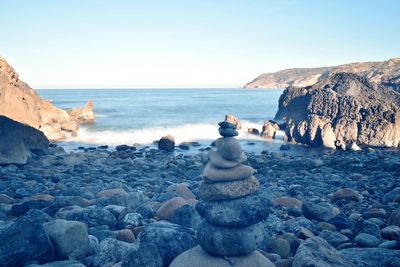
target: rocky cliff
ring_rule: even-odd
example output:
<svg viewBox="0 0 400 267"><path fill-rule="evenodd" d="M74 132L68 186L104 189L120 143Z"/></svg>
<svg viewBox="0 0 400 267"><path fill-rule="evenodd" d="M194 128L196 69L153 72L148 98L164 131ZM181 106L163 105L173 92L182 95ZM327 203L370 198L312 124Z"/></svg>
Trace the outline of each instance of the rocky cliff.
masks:
<svg viewBox="0 0 400 267"><path fill-rule="evenodd" d="M0 114L22 123L38 129L44 133L49 140L54 141L64 140L70 134L76 134L80 124L92 122L96 119L93 110L93 103L89 101L85 108L74 109L70 111L63 110L56 107L49 101L41 99L39 95L27 84L19 79L18 75L12 67L7 62L4 58L0 57Z"/></svg>
<svg viewBox="0 0 400 267"><path fill-rule="evenodd" d="M286 132L287 141L299 142L315 146L323 145L332 148L340 147L345 149L355 144L363 144L375 146L400 147L400 93L397 89L399 85L396 81L379 83L375 83L365 76L349 73L337 73L321 79L314 85L306 87L300 87L290 86L284 91L279 100L279 109L276 115L276 119L284 119L287 125Z"/></svg>
<svg viewBox="0 0 400 267"><path fill-rule="evenodd" d="M394 58L386 61L376 62L353 63L330 67L310 68L300 68L288 69L272 73L268 73L262 74L244 86L246 88L285 88L289 86L295 86L302 87L312 85L317 82L321 78L325 77L330 73L346 72L349 73L356 73L367 76L372 82L378 82L385 81L389 83L393 80L400 80L400 58Z"/></svg>

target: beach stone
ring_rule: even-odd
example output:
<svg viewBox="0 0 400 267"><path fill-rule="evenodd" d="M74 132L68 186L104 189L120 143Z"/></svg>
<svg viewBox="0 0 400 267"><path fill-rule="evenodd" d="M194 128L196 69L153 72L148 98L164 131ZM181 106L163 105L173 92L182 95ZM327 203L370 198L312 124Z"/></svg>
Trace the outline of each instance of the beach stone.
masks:
<svg viewBox="0 0 400 267"><path fill-rule="evenodd" d="M164 151L173 151L175 148L175 138L173 137L174 136L169 135L162 137L158 142L158 149Z"/></svg>
<svg viewBox="0 0 400 267"><path fill-rule="evenodd" d="M174 184L170 186L166 189L166 192L173 192L178 196L183 198L186 200L192 199L196 199L196 198L192 191L188 188L187 184L183 183L179 183L181 184Z"/></svg>
<svg viewBox="0 0 400 267"><path fill-rule="evenodd" d="M380 244L380 240L375 236L370 234L365 233L361 233L357 235L354 240L360 247L376 247Z"/></svg>
<svg viewBox="0 0 400 267"><path fill-rule="evenodd" d="M381 243L378 247L380 248L391 249L399 249L400 247L400 242L396 240L392 240L388 241L385 241Z"/></svg>
<svg viewBox="0 0 400 267"><path fill-rule="evenodd" d="M132 251L128 254L126 258L124 258L121 264L121 267L138 267L142 266L147 267L162 267L164 266L163 259L160 254L156 246L152 244L146 244L144 245L140 244L139 248L136 250Z"/></svg>
<svg viewBox="0 0 400 267"><path fill-rule="evenodd" d="M48 201L40 200L29 200L21 203L15 204L12 207L12 214L15 216L19 216L26 213L27 212L32 209L42 209L48 207L52 205L52 202Z"/></svg>
<svg viewBox="0 0 400 267"><path fill-rule="evenodd" d="M331 205L332 204L326 203L319 203L305 202L302 207L303 214L306 218L310 219L314 219L320 221L327 221L332 218L340 212Z"/></svg>
<svg viewBox="0 0 400 267"><path fill-rule="evenodd" d="M238 135L238 132L234 129L228 128L224 128L220 127L218 130L220 135L224 137L233 137Z"/></svg>
<svg viewBox="0 0 400 267"><path fill-rule="evenodd" d="M291 146L287 144L284 144L280 146L280 150L283 151L287 151L291 149Z"/></svg>
<svg viewBox="0 0 400 267"><path fill-rule="evenodd" d="M254 128L248 128L248 133L251 134L256 135L260 135L260 131L258 129Z"/></svg>
<svg viewBox="0 0 400 267"><path fill-rule="evenodd" d="M135 243L136 241L136 240L135 236L131 230L127 229L124 229L116 231L116 236L117 240L123 241L129 243Z"/></svg>
<svg viewBox="0 0 400 267"><path fill-rule="evenodd" d="M153 244L157 248L160 255L163 260L164 266L168 266L174 258L183 252L197 245L196 238L196 234L194 230L175 224L164 222L157 222L146 225L143 231L139 233L138 238L140 242L140 246L145 245Z"/></svg>
<svg viewBox="0 0 400 267"><path fill-rule="evenodd" d="M247 255L238 257L220 257L212 255L204 251L200 246L196 246L196 247L184 252L174 259L170 266L171 267L205 267L203 266L212 267L233 267L231 266L240 267L275 267L275 265L267 258L257 251L255 251Z"/></svg>
<svg viewBox="0 0 400 267"><path fill-rule="evenodd" d="M10 204L14 203L15 199L5 194L0 194L0 203L5 204Z"/></svg>
<svg viewBox="0 0 400 267"><path fill-rule="evenodd" d="M272 241L270 247L271 245L271 252L276 254L280 255L281 258L286 259L289 255L291 251L291 248L289 242L286 240L281 238L277 238Z"/></svg>
<svg viewBox="0 0 400 267"><path fill-rule="evenodd" d="M381 230L381 234L382 238L386 239L395 240L400 240L400 227L395 225L391 225L386 227Z"/></svg>
<svg viewBox="0 0 400 267"><path fill-rule="evenodd" d="M87 266L78 261L74 260L65 260L63 261L57 261L51 262L44 264L30 264L24 267L85 267Z"/></svg>
<svg viewBox="0 0 400 267"><path fill-rule="evenodd" d="M51 261L54 257L54 253L53 246L43 227L43 220L39 217L36 216L37 212L28 212L23 216L18 218L15 222L7 224L3 227L0 227L0 265L5 266L22 266L31 261L46 262Z"/></svg>
<svg viewBox="0 0 400 267"><path fill-rule="evenodd" d="M235 125L237 130L240 130L242 127L240 120L235 116L230 114L226 114L228 115L225 115L225 121Z"/></svg>
<svg viewBox="0 0 400 267"><path fill-rule="evenodd" d="M194 229L198 228L202 220L200 216L194 207L194 206L188 204L182 206L177 209L176 210L172 217L172 222L179 225Z"/></svg>
<svg viewBox="0 0 400 267"><path fill-rule="evenodd" d="M124 189L120 188L116 188L114 189L109 189L101 191L96 194L96 197L101 198L101 197L108 198L113 197L117 195L125 195L126 193L126 191Z"/></svg>
<svg viewBox="0 0 400 267"><path fill-rule="evenodd" d="M222 121L217 124L222 128L225 128L236 129L237 127L235 123L232 123L228 121Z"/></svg>
<svg viewBox="0 0 400 267"><path fill-rule="evenodd" d="M385 205L386 204L390 202L394 202L397 198L398 199L400 200L400 187L397 187L392 190L384 194L383 199L382 197L382 201Z"/></svg>
<svg viewBox="0 0 400 267"><path fill-rule="evenodd" d="M261 198L256 194L251 195L235 199L210 202L211 201L201 201L195 206L200 215L212 224L223 226L246 226L254 224L267 218L269 213L269 202L265 199Z"/></svg>
<svg viewBox="0 0 400 267"><path fill-rule="evenodd" d="M319 237L320 237L324 239L331 245L335 247L336 247L341 244L346 242L349 241L349 238L341 233L329 230L324 230L319 233Z"/></svg>
<svg viewBox="0 0 400 267"><path fill-rule="evenodd" d="M95 206L91 206L87 208L83 208L76 206L66 207L61 209L56 213L55 217L58 219L73 220L80 221L86 223L90 227L102 225L106 225L110 227L110 229L115 229L116 225L116 218L111 212L106 209L102 207Z"/></svg>
<svg viewBox="0 0 400 267"><path fill-rule="evenodd" d="M394 210L391 214L389 218L389 224L392 225L400 226L400 209L396 209L398 210Z"/></svg>
<svg viewBox="0 0 400 267"><path fill-rule="evenodd" d="M159 209L157 210L156 215L159 218L163 220L171 220L177 208L182 207L182 206L187 204L187 202L184 198L180 197L174 197L163 203Z"/></svg>
<svg viewBox="0 0 400 267"><path fill-rule="evenodd" d="M292 207L296 207L301 209L303 205L303 201L300 200L296 198L290 197L279 197L272 200L272 204L275 206Z"/></svg>
<svg viewBox="0 0 400 267"><path fill-rule="evenodd" d="M343 255L347 257L348 259L356 264L356 266L368 267L387 266L400 266L400 250L394 250L382 248L348 248L340 251Z"/></svg>
<svg viewBox="0 0 400 267"><path fill-rule="evenodd" d="M259 181L253 176L242 180L225 182L217 183L206 183L202 181L199 186L199 194L201 198L205 200L212 201L232 199L238 198L249 195L259 190Z"/></svg>
<svg viewBox="0 0 400 267"><path fill-rule="evenodd" d="M303 242L299 247L293 261L293 267L304 267L308 266L329 267L355 267L358 266L354 264L345 257L338 251L327 242L323 239L319 237L311 237Z"/></svg>
<svg viewBox="0 0 400 267"><path fill-rule="evenodd" d="M245 227L224 227L211 224L204 220L200 225L197 232L197 240L200 246L207 252L214 255L227 256L238 256L245 255L252 252L260 245L264 238L263 224L259 223Z"/></svg>
<svg viewBox="0 0 400 267"><path fill-rule="evenodd" d="M83 259L88 252L90 247L88 233L86 227L83 223L76 221L69 221L61 219L57 219L45 224L44 223L44 228L54 246L54 250L57 257L61 259Z"/></svg>
<svg viewBox="0 0 400 267"><path fill-rule="evenodd" d="M144 220L141 214L136 212L130 212L125 214L121 222L121 226L124 228L130 228L143 225Z"/></svg>
<svg viewBox="0 0 400 267"><path fill-rule="evenodd" d="M125 242L114 239L107 238L100 242L99 247L99 251L95 254L94 265L97 266L111 266L119 262L122 262L129 254L138 249L138 246L135 244Z"/></svg>
<svg viewBox="0 0 400 267"><path fill-rule="evenodd" d="M361 197L359 193L354 190L350 188L341 188L343 189L338 189L333 195L333 201L343 200L352 201L360 201L361 199Z"/></svg>
<svg viewBox="0 0 400 267"><path fill-rule="evenodd" d="M227 160L218 153L217 151L212 150L208 152L209 162L213 166L220 169L227 169L232 168L237 166L241 163L247 160L247 156L242 152L239 158L235 160Z"/></svg>
<svg viewBox="0 0 400 267"><path fill-rule="evenodd" d="M215 144L217 148L218 153L224 158L228 160L235 160L240 159L241 155L242 155L242 151L241 147L239 143L235 138L231 137L227 137L225 138L219 138L215 140Z"/></svg>
<svg viewBox="0 0 400 267"><path fill-rule="evenodd" d="M207 178L207 181L214 182L224 182L228 181L241 180L249 177L253 175L255 170L251 167L246 165L241 164L235 167L228 169L218 169L214 167L209 163L208 163L205 168L202 175Z"/></svg>

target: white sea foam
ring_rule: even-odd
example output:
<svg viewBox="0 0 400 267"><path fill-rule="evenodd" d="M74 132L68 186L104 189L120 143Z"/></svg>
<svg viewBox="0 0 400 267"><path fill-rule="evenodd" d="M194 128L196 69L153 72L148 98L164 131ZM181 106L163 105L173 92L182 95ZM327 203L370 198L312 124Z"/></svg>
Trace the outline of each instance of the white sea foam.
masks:
<svg viewBox="0 0 400 267"><path fill-rule="evenodd" d="M73 137L69 141L81 143L96 144L106 144L111 146L121 144L132 144L137 143L143 145L150 144L155 140L159 140L162 136L171 135L175 137L175 142L178 144L185 141L189 142L192 141L200 141L198 142L214 140L219 137L218 126L214 124L202 123L195 124L187 124L179 126L169 127L157 127L140 129L118 130L112 130L94 131L84 127L79 130L77 137ZM247 133L247 128L256 128L261 130L262 122L258 123L247 121L242 121L242 128L239 132L238 140L249 140L258 141L265 140L258 136L252 135Z"/></svg>

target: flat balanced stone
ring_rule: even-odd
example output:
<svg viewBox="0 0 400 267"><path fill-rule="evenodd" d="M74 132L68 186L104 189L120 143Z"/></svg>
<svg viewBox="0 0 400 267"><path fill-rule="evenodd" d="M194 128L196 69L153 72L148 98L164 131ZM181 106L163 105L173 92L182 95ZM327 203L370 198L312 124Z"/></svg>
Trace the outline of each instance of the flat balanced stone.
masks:
<svg viewBox="0 0 400 267"><path fill-rule="evenodd" d="M233 267L231 266L240 267L274 267L275 265L267 258L257 251L255 251L250 254L244 256L236 257L219 257L211 255L204 251L199 245L193 248L184 252L174 259L170 266L171 267L188 267L186 266L195 267Z"/></svg>
<svg viewBox="0 0 400 267"><path fill-rule="evenodd" d="M239 143L235 138L231 137L226 137L224 138L218 138L215 142L215 144L217 148L218 153L224 158L228 160L236 160L240 158L242 153L242 150Z"/></svg>
<svg viewBox="0 0 400 267"><path fill-rule="evenodd" d="M218 153L217 151L211 150L208 155L209 157L209 163L211 163L214 167L222 169L227 169L232 168L246 161L247 160L247 156L242 152L239 158L235 160L227 160Z"/></svg>
<svg viewBox="0 0 400 267"><path fill-rule="evenodd" d="M253 175L255 170L251 167L246 165L241 164L235 167L228 169L219 169L208 163L205 168L203 172L203 176L207 178L207 181L214 182L222 182L238 180L244 179L249 177Z"/></svg>
<svg viewBox="0 0 400 267"><path fill-rule="evenodd" d="M226 121L222 121L217 124L222 128L229 128L234 129L238 128L236 126L236 124Z"/></svg>
<svg viewBox="0 0 400 267"><path fill-rule="evenodd" d="M197 211L204 219L213 224L223 226L249 226L267 218L269 213L269 200L261 198L256 194L253 194L245 197L229 200L209 202L210 201L200 201L196 206Z"/></svg>
<svg viewBox="0 0 400 267"><path fill-rule="evenodd" d="M240 256L248 254L254 251L260 245L264 238L264 233L263 224L261 223L254 224L246 227L224 227L211 224L204 220L200 225L197 232L197 240L202 249L211 254L222 256Z"/></svg>
<svg viewBox="0 0 400 267"><path fill-rule="evenodd" d="M226 137L233 137L238 135L238 133L235 129L227 128L221 128L221 127L218 129L221 136Z"/></svg>
<svg viewBox="0 0 400 267"><path fill-rule="evenodd" d="M256 177L252 176L251 177L241 180L227 182L211 183L206 183L202 181L199 186L199 193L200 197L204 200L212 201L232 199L243 197L251 194L259 190L259 182Z"/></svg>

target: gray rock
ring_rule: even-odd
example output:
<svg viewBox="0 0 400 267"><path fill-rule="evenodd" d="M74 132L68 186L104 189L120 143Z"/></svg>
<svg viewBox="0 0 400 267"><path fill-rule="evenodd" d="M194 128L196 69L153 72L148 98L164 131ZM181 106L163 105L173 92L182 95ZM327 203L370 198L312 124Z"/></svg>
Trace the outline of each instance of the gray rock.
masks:
<svg viewBox="0 0 400 267"><path fill-rule="evenodd" d="M337 213L332 205L328 203L318 203L304 202L302 208L303 214L306 218L310 219L314 219L320 221L327 221L337 215Z"/></svg>
<svg viewBox="0 0 400 267"><path fill-rule="evenodd" d="M202 200L197 203L196 208L200 215L203 217L209 222L216 225L227 226L247 226L258 222L267 218L269 211L269 201L260 197L257 194L247 196L230 200L215 201L211 202Z"/></svg>
<svg viewBox="0 0 400 267"><path fill-rule="evenodd" d="M243 151L239 159L235 160L227 160L222 157L217 151L211 150L208 155L209 157L209 163L213 165L215 167L221 169L227 169L235 167L241 163L247 160L247 158Z"/></svg>
<svg viewBox="0 0 400 267"><path fill-rule="evenodd" d="M61 208L56 214L56 218L69 220L73 220L80 221L86 223L89 227L102 225L106 225L110 227L110 229L115 229L116 225L116 218L111 212L106 209L102 207L92 206L87 208L83 208L76 206L70 206L72 207Z"/></svg>
<svg viewBox="0 0 400 267"><path fill-rule="evenodd" d="M356 266L368 267L385 266L400 266L400 250L393 250L382 248L348 248L341 250L341 253L347 257L348 259L356 264Z"/></svg>
<svg viewBox="0 0 400 267"><path fill-rule="evenodd" d="M144 230L139 234L138 238L140 241L141 246L144 245L153 244L158 250L163 260L164 265L168 266L173 259L182 252L187 250L197 245L195 232L191 229L178 225L169 223L161 222L153 223L146 226Z"/></svg>
<svg viewBox="0 0 400 267"><path fill-rule="evenodd" d="M127 213L123 218L121 222L121 225L123 229L126 228L130 228L143 225L144 221L144 220L141 214L134 212L129 212L131 213Z"/></svg>
<svg viewBox="0 0 400 267"><path fill-rule="evenodd" d="M350 239L346 236L340 233L329 230L324 230L320 232L319 237L323 238L324 239L331 245L335 247L336 247L341 244L346 242Z"/></svg>
<svg viewBox="0 0 400 267"><path fill-rule="evenodd" d="M271 252L279 255L281 258L286 259L289 255L291 251L291 247L289 242L287 240L280 238L276 238L278 239L274 239L271 243Z"/></svg>
<svg viewBox="0 0 400 267"><path fill-rule="evenodd" d="M17 219L14 223L10 223L4 227L0 227L0 262L2 266L22 266L26 263L31 261L46 262L51 261L54 256L53 246L42 225L43 221L39 218L35 218L35 213L29 213Z"/></svg>
<svg viewBox="0 0 400 267"><path fill-rule="evenodd" d="M230 122L225 120L226 121L222 121L217 124L222 128L225 128L236 129L237 127L235 123L234 122Z"/></svg>
<svg viewBox="0 0 400 267"><path fill-rule="evenodd" d="M152 267L162 267L164 266L163 259L160 254L156 246L152 244L145 244L143 245L141 244L138 249L131 252L123 260L121 267L137 267L141 266Z"/></svg>
<svg viewBox="0 0 400 267"><path fill-rule="evenodd" d="M198 228L202 220L200 216L194 207L191 205L187 204L183 206L178 208L175 212L172 218L172 223L180 225L189 228L196 229Z"/></svg>
<svg viewBox="0 0 400 267"><path fill-rule="evenodd" d="M293 267L306 267L310 266L327 267L356 267L356 265L351 262L342 254L333 247L323 239L319 237L312 237L303 242L298 249L293 262Z"/></svg>
<svg viewBox="0 0 400 267"><path fill-rule="evenodd" d="M61 259L65 258L70 259L83 259L85 255L89 252L90 247L89 243L89 239L86 227L83 223L76 221L68 221L61 219L57 219L45 224L44 223L44 228L53 243L56 256Z"/></svg>
<svg viewBox="0 0 400 267"><path fill-rule="evenodd" d="M138 249L138 246L131 243L121 241L114 239L107 238L100 242L99 246L99 250L94 259L94 266L110 266L116 263L123 261L130 254L134 251Z"/></svg>
<svg viewBox="0 0 400 267"><path fill-rule="evenodd" d="M218 153L224 158L228 160L236 160L240 158L242 154L242 150L240 145L238 141L235 138L231 137L228 137L224 138L219 138L215 140L215 144L217 148Z"/></svg>
<svg viewBox="0 0 400 267"><path fill-rule="evenodd" d="M275 267L275 265L267 258L257 251L251 253L247 255L238 257L220 257L211 255L207 253L198 246L184 252L174 259L170 266L171 267L185 267L189 266L194 267L233 267L231 266L240 267L256 267L260 266L265 267Z"/></svg>
<svg viewBox="0 0 400 267"><path fill-rule="evenodd" d="M208 163L205 168L202 175L208 179L206 180L212 183L215 182L224 182L228 181L241 180L249 177L253 175L255 170L251 167L247 165L240 164L234 167L227 169L219 169L213 166L212 164Z"/></svg>
<svg viewBox="0 0 400 267"><path fill-rule="evenodd" d="M245 255L252 252L260 245L264 238L264 232L262 223L260 223L245 227L224 227L213 225L203 220L197 232L197 240L200 246L207 252L214 255L227 256L238 256Z"/></svg>
<svg viewBox="0 0 400 267"><path fill-rule="evenodd" d="M74 260L65 260L63 261L57 261L51 262L44 264L32 264L25 266L28 267L83 267L87 266L78 261Z"/></svg>
<svg viewBox="0 0 400 267"><path fill-rule="evenodd" d="M234 137L238 135L238 132L234 129L228 128L224 128L220 127L218 130L221 136L226 137Z"/></svg>
<svg viewBox="0 0 400 267"><path fill-rule="evenodd" d="M354 240L360 247L376 247L380 244L380 240L375 236L370 234L365 233L361 233L357 235Z"/></svg>

